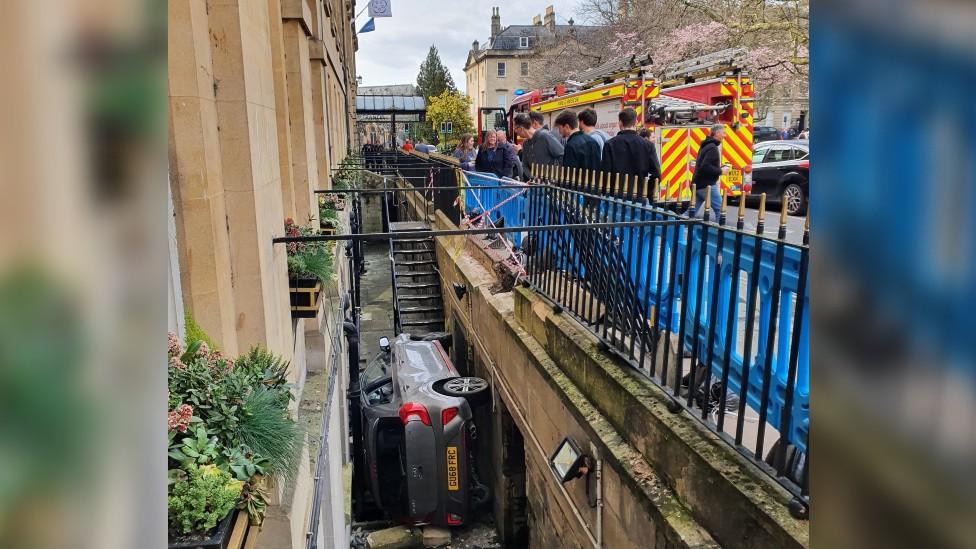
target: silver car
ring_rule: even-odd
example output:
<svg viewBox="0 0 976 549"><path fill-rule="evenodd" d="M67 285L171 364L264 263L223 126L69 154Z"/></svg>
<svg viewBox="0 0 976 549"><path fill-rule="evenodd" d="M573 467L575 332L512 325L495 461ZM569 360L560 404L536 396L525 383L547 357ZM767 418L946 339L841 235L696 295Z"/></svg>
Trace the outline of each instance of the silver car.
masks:
<svg viewBox="0 0 976 549"><path fill-rule="evenodd" d="M439 341L416 341L402 333L391 345L381 340L381 351L361 374L361 404L365 460L369 485L374 501L392 518L401 522L447 526L461 525L467 520L472 506L487 502L488 488L478 479L474 447L476 436L471 408L488 397L488 383L480 378L460 377Z"/></svg>

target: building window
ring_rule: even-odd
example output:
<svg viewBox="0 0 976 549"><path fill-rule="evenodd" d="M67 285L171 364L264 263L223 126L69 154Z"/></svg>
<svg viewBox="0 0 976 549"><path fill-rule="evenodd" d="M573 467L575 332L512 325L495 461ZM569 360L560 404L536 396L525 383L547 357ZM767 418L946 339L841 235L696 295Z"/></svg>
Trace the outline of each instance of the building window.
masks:
<svg viewBox="0 0 976 549"><path fill-rule="evenodd" d="M506 94L498 94L497 97L497 103L498 107L505 108L506 106Z"/></svg>
<svg viewBox="0 0 976 549"><path fill-rule="evenodd" d="M505 77L506 75L506 63L504 62L498 62L497 65L497 76L500 77Z"/></svg>
<svg viewBox="0 0 976 549"><path fill-rule="evenodd" d="M524 37L520 37L520 41L519 46L521 48L528 48L529 46L529 37L522 36Z"/></svg>
<svg viewBox="0 0 976 549"><path fill-rule="evenodd" d="M524 61L521 64L520 68L521 76L528 76L529 74L529 63Z"/></svg>

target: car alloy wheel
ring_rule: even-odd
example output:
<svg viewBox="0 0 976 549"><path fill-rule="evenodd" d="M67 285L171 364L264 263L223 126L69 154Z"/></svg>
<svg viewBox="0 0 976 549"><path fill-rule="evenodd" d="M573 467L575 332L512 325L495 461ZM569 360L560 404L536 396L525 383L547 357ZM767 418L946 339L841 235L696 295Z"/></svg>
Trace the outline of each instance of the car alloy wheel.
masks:
<svg viewBox="0 0 976 549"><path fill-rule="evenodd" d="M443 386L445 391L456 396L466 396L482 392L488 388L487 382L483 379L475 377L459 377L448 380Z"/></svg>
<svg viewBox="0 0 976 549"><path fill-rule="evenodd" d="M791 215L797 215L802 211L805 199L802 189L797 184L790 184L783 190L783 198L786 202L787 209L787 213Z"/></svg>

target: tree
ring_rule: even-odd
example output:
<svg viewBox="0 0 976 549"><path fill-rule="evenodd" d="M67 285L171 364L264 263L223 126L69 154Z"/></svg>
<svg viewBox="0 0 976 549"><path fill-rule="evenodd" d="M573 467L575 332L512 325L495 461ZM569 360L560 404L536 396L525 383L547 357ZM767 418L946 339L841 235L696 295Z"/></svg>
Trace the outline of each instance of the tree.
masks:
<svg viewBox="0 0 976 549"><path fill-rule="evenodd" d="M440 144L456 144L462 134L471 133L475 130L469 114L471 99L454 91L444 90L441 94L429 99L426 110L426 119L432 123L435 132L440 132L441 124L445 122L450 122L452 126L452 132L448 134L441 134Z"/></svg>
<svg viewBox="0 0 976 549"><path fill-rule="evenodd" d="M426 58L420 66L419 73L417 77L417 93L427 101L431 98L439 96L445 91L456 93L456 86L448 70L442 63L437 49L432 44Z"/></svg>

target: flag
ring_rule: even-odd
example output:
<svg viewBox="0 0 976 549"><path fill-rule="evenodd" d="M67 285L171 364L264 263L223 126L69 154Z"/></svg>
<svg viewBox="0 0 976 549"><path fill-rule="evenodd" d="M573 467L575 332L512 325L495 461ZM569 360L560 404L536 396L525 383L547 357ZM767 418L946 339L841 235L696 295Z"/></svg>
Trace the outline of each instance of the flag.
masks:
<svg viewBox="0 0 976 549"><path fill-rule="evenodd" d="M368 14L370 18L379 17L392 17L391 6L391 0L370 0L368 8Z"/></svg>
<svg viewBox="0 0 976 549"><path fill-rule="evenodd" d="M368 32L374 31L375 29L374 19L371 17L363 26L359 31L360 34Z"/></svg>

